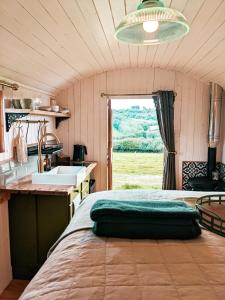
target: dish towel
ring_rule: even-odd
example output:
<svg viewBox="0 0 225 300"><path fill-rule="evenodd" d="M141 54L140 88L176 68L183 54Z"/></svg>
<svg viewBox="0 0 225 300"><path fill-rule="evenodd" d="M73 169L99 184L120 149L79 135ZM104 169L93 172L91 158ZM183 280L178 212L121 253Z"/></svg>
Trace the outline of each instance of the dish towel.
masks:
<svg viewBox="0 0 225 300"><path fill-rule="evenodd" d="M18 137L16 148L17 148L17 161L22 164L27 162L28 160L27 149L27 145L26 140L24 136L23 132L21 128L19 128L19 132Z"/></svg>

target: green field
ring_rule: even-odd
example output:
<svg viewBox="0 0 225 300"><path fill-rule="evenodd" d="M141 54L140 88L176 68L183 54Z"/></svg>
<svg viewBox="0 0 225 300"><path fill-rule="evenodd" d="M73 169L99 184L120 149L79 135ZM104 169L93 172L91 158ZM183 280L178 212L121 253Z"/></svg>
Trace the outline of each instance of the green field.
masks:
<svg viewBox="0 0 225 300"><path fill-rule="evenodd" d="M162 178L163 168L163 153L125 153L113 152L113 189L161 189Z"/></svg>

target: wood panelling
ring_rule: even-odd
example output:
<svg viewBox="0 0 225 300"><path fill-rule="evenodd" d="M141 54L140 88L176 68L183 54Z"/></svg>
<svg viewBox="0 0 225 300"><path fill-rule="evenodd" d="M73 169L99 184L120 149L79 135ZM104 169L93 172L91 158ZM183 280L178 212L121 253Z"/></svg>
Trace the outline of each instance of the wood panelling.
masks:
<svg viewBox="0 0 225 300"><path fill-rule="evenodd" d="M175 103L175 134L177 157L176 155L177 185L181 189L181 175L182 161L187 160L207 160L207 154L208 111L209 105L208 85L189 77L182 73L178 72L169 71L157 68L133 68L107 72L87 78L60 92L57 96L57 102L66 104L70 107L73 117L63 124L57 132L60 138L66 145L66 153L72 156L73 144L80 143L85 144L88 149L88 153L87 160L99 161L95 173L97 184L97 190L102 190L107 189L107 99L100 96L101 92L108 93L150 93L160 89L176 91L177 95ZM221 146L218 151L218 159L221 160Z"/></svg>
<svg viewBox="0 0 225 300"><path fill-rule="evenodd" d="M115 28L126 14L135 10L139 1L135 0L87 0L83 1L71 0L0 0L0 36L2 42L0 52L0 74L5 77L49 92L53 92L66 87L76 80L106 71L132 67L157 67L176 70L190 74L204 82L215 81L225 87L225 62L224 58L225 36L225 2L221 0L164 0L166 6L179 10L185 15L191 27L188 35L178 41L154 46L136 46L119 43L113 38Z"/></svg>

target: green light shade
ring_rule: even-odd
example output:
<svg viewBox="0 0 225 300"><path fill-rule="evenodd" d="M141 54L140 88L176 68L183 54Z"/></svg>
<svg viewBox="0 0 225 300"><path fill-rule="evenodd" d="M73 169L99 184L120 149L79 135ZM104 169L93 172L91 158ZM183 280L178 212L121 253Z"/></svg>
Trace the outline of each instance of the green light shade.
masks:
<svg viewBox="0 0 225 300"><path fill-rule="evenodd" d="M154 45L179 39L185 35L189 32L189 26L186 19L183 14L176 10L164 7L163 2L158 0L144 0L138 7L136 11L129 14L124 18L116 29L115 34L115 38L119 41L131 44L144 45ZM143 27L143 23L150 21L155 21L152 23L158 23L158 28L153 32L149 32L145 31Z"/></svg>

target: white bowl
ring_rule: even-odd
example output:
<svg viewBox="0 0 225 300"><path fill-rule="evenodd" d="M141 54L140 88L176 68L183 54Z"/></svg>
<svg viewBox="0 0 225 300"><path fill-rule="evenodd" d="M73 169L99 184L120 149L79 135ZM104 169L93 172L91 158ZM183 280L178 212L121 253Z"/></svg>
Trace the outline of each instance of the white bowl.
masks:
<svg viewBox="0 0 225 300"><path fill-rule="evenodd" d="M59 112L60 108L58 105L53 105L55 106L51 106L52 111L57 112Z"/></svg>

